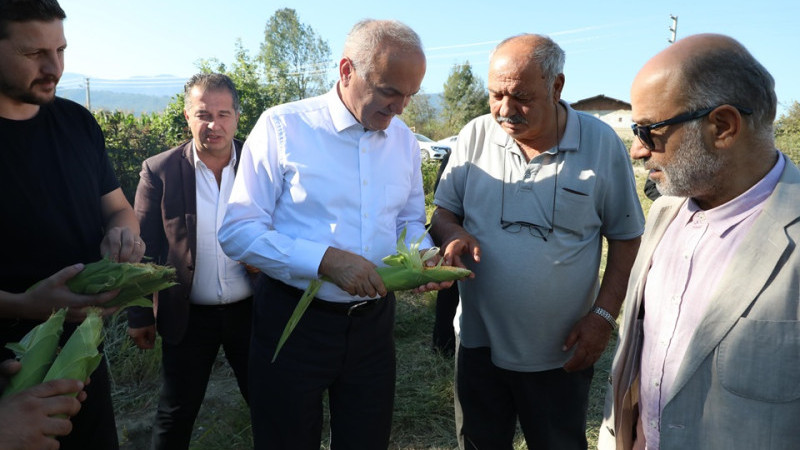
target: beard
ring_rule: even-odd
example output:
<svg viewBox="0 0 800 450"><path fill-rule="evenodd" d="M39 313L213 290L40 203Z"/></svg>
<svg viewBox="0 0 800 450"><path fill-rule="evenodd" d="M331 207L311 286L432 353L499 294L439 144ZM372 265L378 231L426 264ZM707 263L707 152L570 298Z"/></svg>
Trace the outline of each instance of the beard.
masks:
<svg viewBox="0 0 800 450"><path fill-rule="evenodd" d="M58 83L59 79L55 78L43 78L35 80L26 88L5 80L0 77L0 93L4 96L18 102L37 105L43 105L54 101L56 89L48 90L37 89L37 85L52 82Z"/></svg>
<svg viewBox="0 0 800 450"><path fill-rule="evenodd" d="M721 158L707 149L703 142L700 121L686 123L683 137L673 159L664 165L650 164L645 164L645 168L661 170L663 177L655 183L660 193L667 196L696 197L712 188L718 175L724 164Z"/></svg>

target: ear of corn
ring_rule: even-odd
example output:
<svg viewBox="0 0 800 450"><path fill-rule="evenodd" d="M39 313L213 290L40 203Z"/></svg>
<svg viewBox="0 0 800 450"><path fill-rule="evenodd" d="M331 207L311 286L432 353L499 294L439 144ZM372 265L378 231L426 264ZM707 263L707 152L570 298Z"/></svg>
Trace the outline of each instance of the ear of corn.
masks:
<svg viewBox="0 0 800 450"><path fill-rule="evenodd" d="M116 297L102 305L102 307L113 307L117 306L124 308L131 306L137 306L152 307L152 301L146 298L145 296L175 285L175 268L148 263L124 263L112 262L107 257L98 261L85 265L84 269L74 277L67 281L67 285L72 292L82 294L96 294L112 290L121 289Z"/></svg>
<svg viewBox="0 0 800 450"><path fill-rule="evenodd" d="M396 291L412 289L433 282L453 281L465 278L471 274L471 270L452 266L442 266L440 261L436 266L427 267L423 264L439 252L439 248L433 246L420 256L419 248L424 238L424 234L408 245L405 244L406 229L404 227L397 241L397 253L385 257L381 260L388 266L375 268L388 291ZM281 336L272 360L273 363L277 357L278 353L321 286L322 281L331 281L325 277L320 280L312 280L292 314Z"/></svg>
<svg viewBox="0 0 800 450"><path fill-rule="evenodd" d="M66 313L66 309L60 309L59 311L51 315L49 319L33 328L18 343L10 343L5 346L14 352L22 365L21 369L12 378L2 396L5 397L16 393L40 383L44 377L54 360Z"/></svg>
<svg viewBox="0 0 800 450"><path fill-rule="evenodd" d="M64 378L85 381L98 366L103 356L98 351L98 347L103 340L103 322L98 308L92 308L84 320L75 330L56 357L53 363L42 381L46 382L51 380Z"/></svg>
<svg viewBox="0 0 800 450"><path fill-rule="evenodd" d="M10 385L3 394L4 397L44 382L64 378L85 381L98 366L102 358L97 349L103 339L103 324L100 308L91 308L83 322L79 325L59 352L58 345L67 309L61 309L47 320L30 331L20 342L6 346L15 351L22 365L21 370L12 377Z"/></svg>

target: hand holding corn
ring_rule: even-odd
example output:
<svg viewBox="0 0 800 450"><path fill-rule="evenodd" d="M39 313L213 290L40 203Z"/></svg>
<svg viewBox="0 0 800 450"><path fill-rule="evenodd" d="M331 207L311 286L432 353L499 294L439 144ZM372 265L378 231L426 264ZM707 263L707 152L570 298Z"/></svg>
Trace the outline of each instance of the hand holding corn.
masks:
<svg viewBox="0 0 800 450"><path fill-rule="evenodd" d="M37 283L25 292L16 295L14 311L15 316L21 319L43 321L47 319L54 310L67 308L67 314L65 320L69 322L80 322L86 317L86 307L105 304L116 296L118 292L116 290L88 295L76 293L69 288L68 283L85 268L83 264L77 264L67 267L57 272L53 275ZM104 311L106 315L115 312L114 308Z"/></svg>
<svg viewBox="0 0 800 450"><path fill-rule="evenodd" d="M20 301L19 317L44 320L41 315L54 309L67 307L67 322L82 320L86 317L85 306L100 306L104 309L100 315L106 316L128 306L139 306L150 307L153 303L144 296L175 285L175 268L146 263L117 263L105 258L86 265L78 264L66 268L54 275L31 286L25 294L29 297ZM36 315L22 315L23 308L35 309Z"/></svg>
<svg viewBox="0 0 800 450"><path fill-rule="evenodd" d="M10 343L5 346L13 351L23 366L12 378L10 383L0 398L5 398L23 391L43 382L65 378L83 382L87 379L100 363L102 356L97 349L103 339L103 322L98 308L93 308L88 311L87 317L77 328L59 351L58 344L66 314L64 309L57 311L46 321L36 326L17 343Z"/></svg>
<svg viewBox="0 0 800 450"><path fill-rule="evenodd" d="M442 265L443 259L438 258L439 248L434 247L420 253L419 247L425 235L420 236L417 240L406 246L405 242L406 230L404 228L397 241L397 252L382 259L386 266L373 269L374 265L360 256L368 265L368 272L375 272L380 278L377 283L379 287L375 286L376 281L371 277L361 283L367 282L372 285L372 291L363 284L355 290L356 294L347 290L349 294L365 296L362 292L376 292L366 296L374 297L377 293L383 296L388 291L396 291L413 289L419 291L438 286L446 287L448 282L465 278L471 276L472 272L465 268ZM321 280L311 280L309 285L292 314L278 342L272 361L274 362L280 350L299 321L321 286L323 281L333 281L323 269L322 263L319 270L323 276ZM439 259L435 266L428 266L426 262ZM335 257L339 253L333 253L330 257ZM347 261L358 261L352 258ZM348 252L338 251L344 254ZM337 285L342 286L338 281Z"/></svg>
<svg viewBox="0 0 800 450"><path fill-rule="evenodd" d="M79 411L81 398L85 398L83 383L75 380L60 379L34 386L0 401L0 435L0 448L29 449L55 448L58 444L54 437L67 435L72 429L71 421L66 417L75 415ZM13 365L3 362L3 369ZM84 393L75 399L73 394ZM20 363L14 363L14 371Z"/></svg>

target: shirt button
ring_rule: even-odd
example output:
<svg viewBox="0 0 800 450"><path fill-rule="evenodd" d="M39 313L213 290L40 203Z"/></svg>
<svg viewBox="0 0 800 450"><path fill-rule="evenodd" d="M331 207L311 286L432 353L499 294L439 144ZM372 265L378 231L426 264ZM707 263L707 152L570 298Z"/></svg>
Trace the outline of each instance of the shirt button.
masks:
<svg viewBox="0 0 800 450"><path fill-rule="evenodd" d="M368 183L368 182L367 180L363 180L362 183L365 187Z"/></svg>

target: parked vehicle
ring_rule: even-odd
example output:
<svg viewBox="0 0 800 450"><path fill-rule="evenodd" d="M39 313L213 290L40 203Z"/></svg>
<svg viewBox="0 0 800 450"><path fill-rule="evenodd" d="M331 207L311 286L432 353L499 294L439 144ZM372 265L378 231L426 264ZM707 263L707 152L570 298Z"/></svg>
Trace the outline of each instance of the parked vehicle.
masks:
<svg viewBox="0 0 800 450"><path fill-rule="evenodd" d="M421 149L421 159L424 161L429 159L440 160L451 151L450 147L436 142L422 134L414 133Z"/></svg>
<svg viewBox="0 0 800 450"><path fill-rule="evenodd" d="M451 149L455 146L457 139L458 135L454 135L437 141L439 144L447 146L451 148Z"/></svg>

